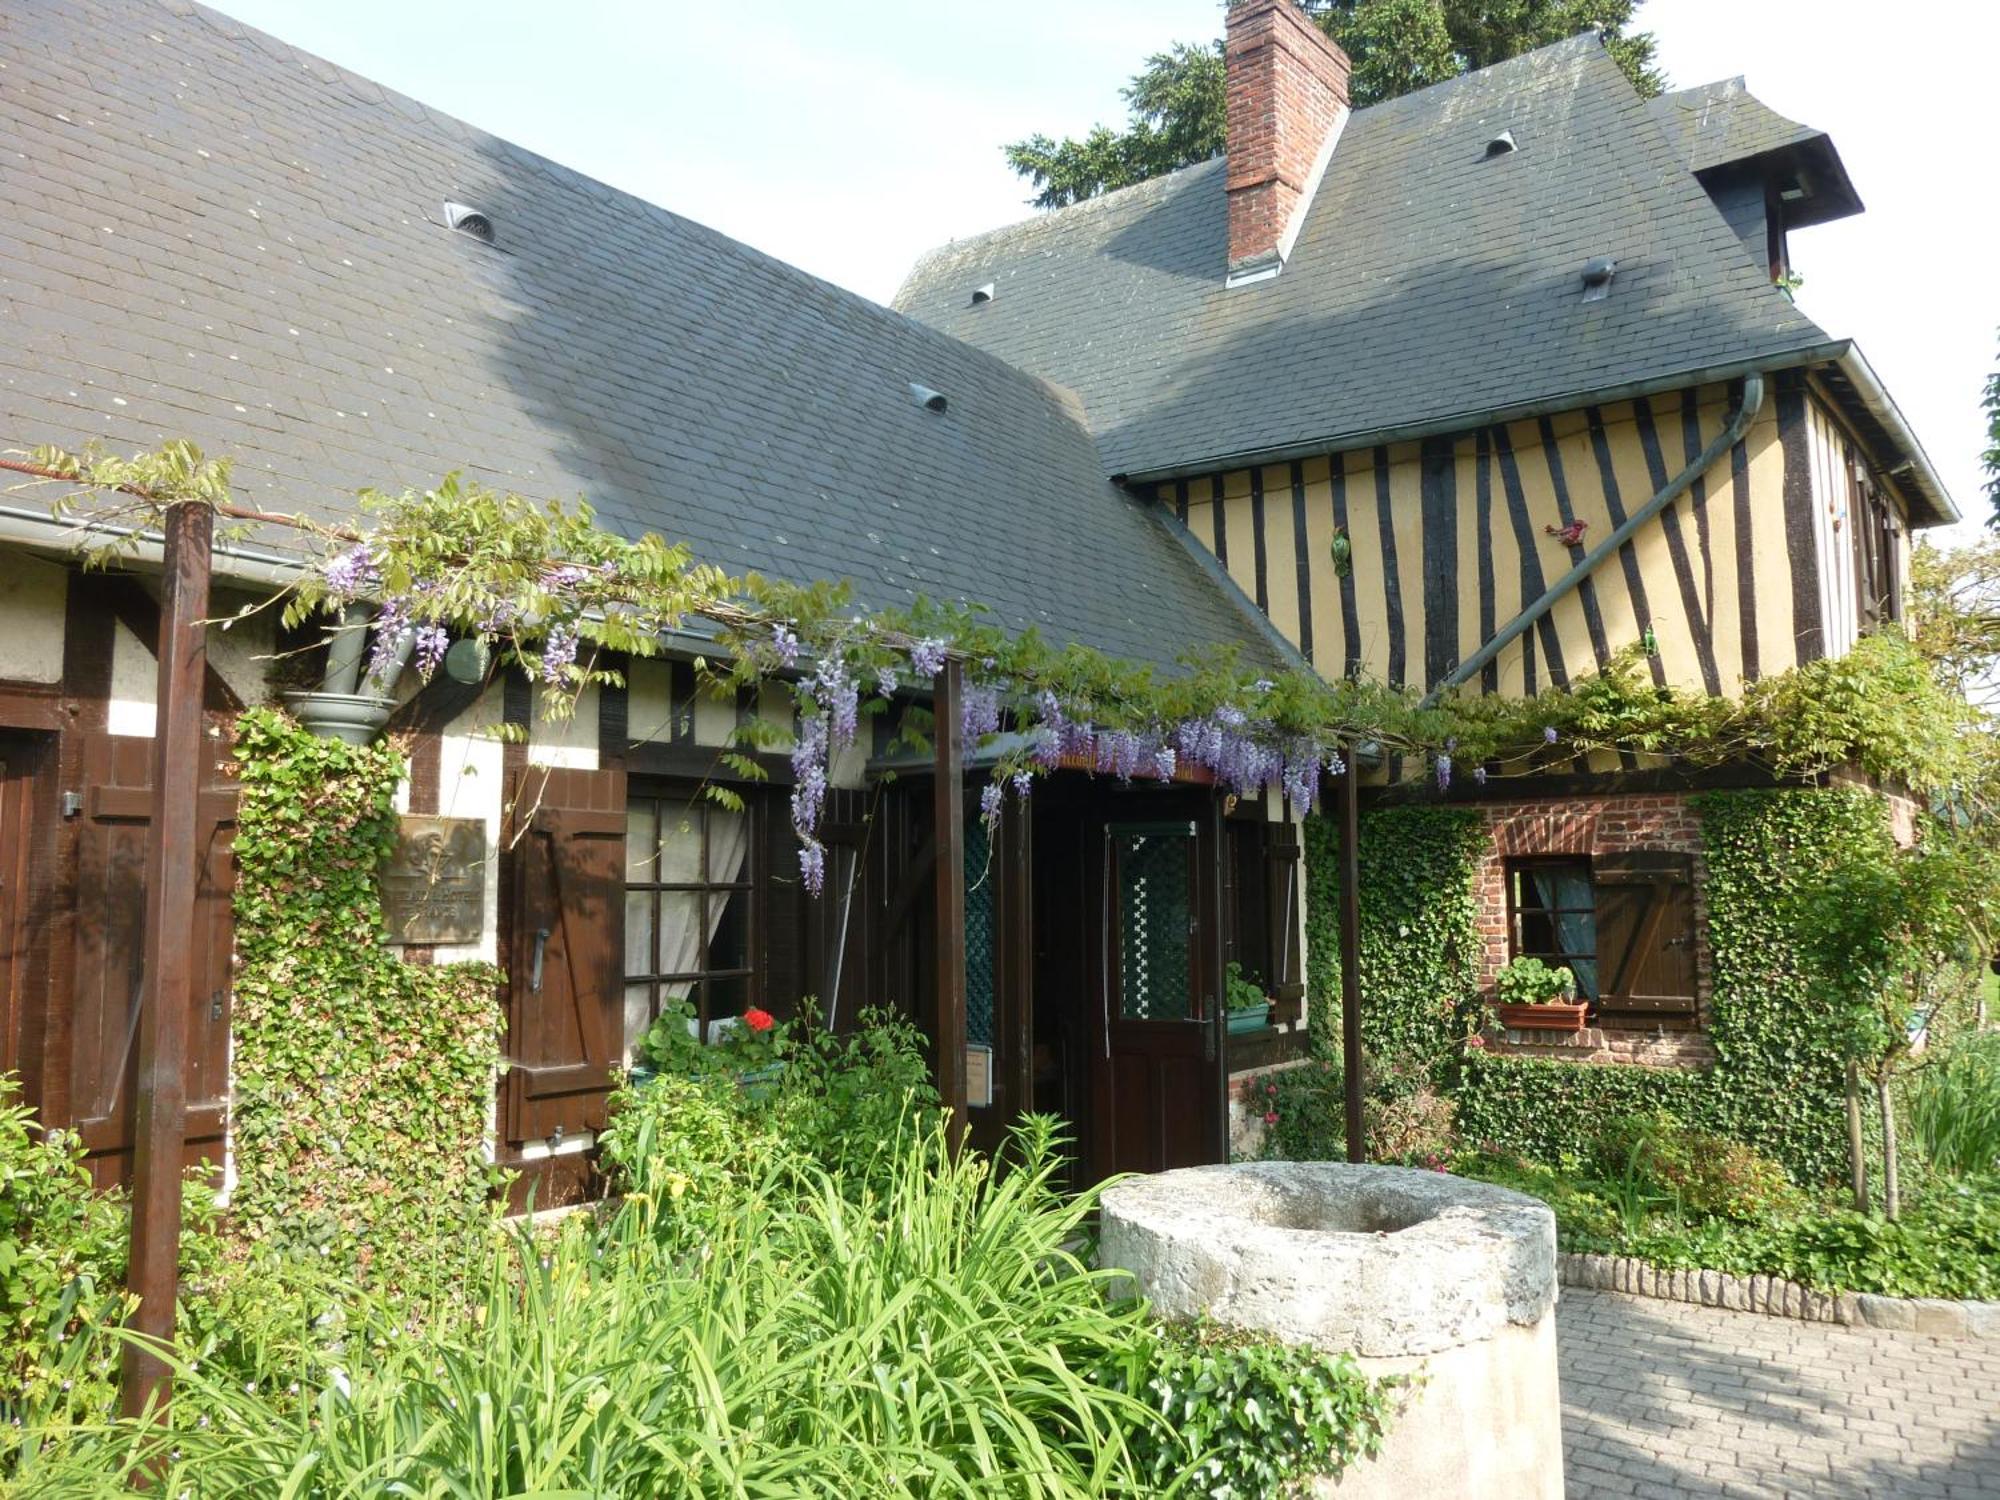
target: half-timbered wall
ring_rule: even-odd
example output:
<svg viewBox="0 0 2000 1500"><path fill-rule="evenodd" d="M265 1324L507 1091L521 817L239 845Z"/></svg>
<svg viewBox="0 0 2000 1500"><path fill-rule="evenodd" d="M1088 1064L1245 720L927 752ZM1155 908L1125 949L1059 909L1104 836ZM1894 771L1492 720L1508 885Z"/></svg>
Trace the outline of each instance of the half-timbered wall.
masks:
<svg viewBox="0 0 2000 1500"><path fill-rule="evenodd" d="M1170 483L1162 493L1243 589L1327 676L1365 674L1425 689L1439 682L1706 448L1730 420L1731 388L1718 385L1470 431ZM1851 529L1834 524L1846 503L1838 427L1798 380L1780 378L1742 439L1682 496L1480 674L1483 690L1522 695L1573 680L1652 630L1656 681L1718 693L1853 643L1855 614ZM1581 520L1582 544L1571 548L1554 533ZM1348 569L1336 559L1335 536L1346 538Z"/></svg>

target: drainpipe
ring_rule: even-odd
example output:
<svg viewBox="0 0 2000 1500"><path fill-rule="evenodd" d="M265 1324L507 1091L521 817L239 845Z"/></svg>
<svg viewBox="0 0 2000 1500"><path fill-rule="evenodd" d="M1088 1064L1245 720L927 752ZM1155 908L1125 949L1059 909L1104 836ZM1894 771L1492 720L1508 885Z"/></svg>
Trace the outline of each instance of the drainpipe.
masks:
<svg viewBox="0 0 2000 1500"><path fill-rule="evenodd" d="M1763 405L1767 389L1763 375L1754 372L1746 376L1733 415L1721 433L1708 446L1570 570L1427 693L1420 706L1430 708L1446 693L1464 684L1544 616L1645 525L1676 500L1742 438Z"/></svg>

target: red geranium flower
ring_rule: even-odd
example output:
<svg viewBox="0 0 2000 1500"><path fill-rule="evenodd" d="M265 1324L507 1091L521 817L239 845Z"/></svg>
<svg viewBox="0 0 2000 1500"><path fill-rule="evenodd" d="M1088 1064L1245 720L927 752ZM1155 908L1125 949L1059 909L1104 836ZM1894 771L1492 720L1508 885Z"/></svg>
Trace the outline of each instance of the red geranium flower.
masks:
<svg viewBox="0 0 2000 1500"><path fill-rule="evenodd" d="M761 1034L772 1029L776 1023L776 1018L760 1008L753 1007L744 1013L742 1019L744 1023L752 1032Z"/></svg>

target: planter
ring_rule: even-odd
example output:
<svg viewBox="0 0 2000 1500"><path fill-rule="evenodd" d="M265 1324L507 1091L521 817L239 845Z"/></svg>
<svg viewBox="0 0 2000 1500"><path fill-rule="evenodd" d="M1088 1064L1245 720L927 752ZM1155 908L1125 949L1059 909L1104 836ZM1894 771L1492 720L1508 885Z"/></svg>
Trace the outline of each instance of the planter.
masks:
<svg viewBox="0 0 2000 1500"><path fill-rule="evenodd" d="M1588 1003L1580 1001L1573 1003L1554 1002L1537 1004L1512 1005L1502 1004L1495 1007L1499 1022L1503 1027L1519 1030L1545 1030L1579 1032L1584 1029Z"/></svg>
<svg viewBox="0 0 2000 1500"><path fill-rule="evenodd" d="M396 705L393 698L378 695L308 691L283 693L285 705L309 733L355 746L365 746L373 742L386 724Z"/></svg>
<svg viewBox="0 0 2000 1500"><path fill-rule="evenodd" d="M1268 1024L1271 1008L1268 1002L1257 1006L1230 1010L1227 1014L1227 1034L1232 1036L1243 1035L1265 1029Z"/></svg>

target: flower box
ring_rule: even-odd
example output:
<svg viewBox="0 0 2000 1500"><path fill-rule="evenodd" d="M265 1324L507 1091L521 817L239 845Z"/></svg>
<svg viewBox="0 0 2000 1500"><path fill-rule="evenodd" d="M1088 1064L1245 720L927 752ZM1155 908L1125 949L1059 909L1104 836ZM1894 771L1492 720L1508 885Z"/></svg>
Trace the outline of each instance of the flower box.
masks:
<svg viewBox="0 0 2000 1500"><path fill-rule="evenodd" d="M1578 1032L1584 1029L1588 1003L1580 1001L1572 1003L1554 1002L1531 1004L1499 1004L1495 1008L1500 1025L1517 1030L1544 1030Z"/></svg>
<svg viewBox="0 0 2000 1500"><path fill-rule="evenodd" d="M1254 1007L1231 1008L1227 1014L1227 1034L1232 1036L1248 1034L1265 1029L1269 1022L1271 1006L1266 1002Z"/></svg>

